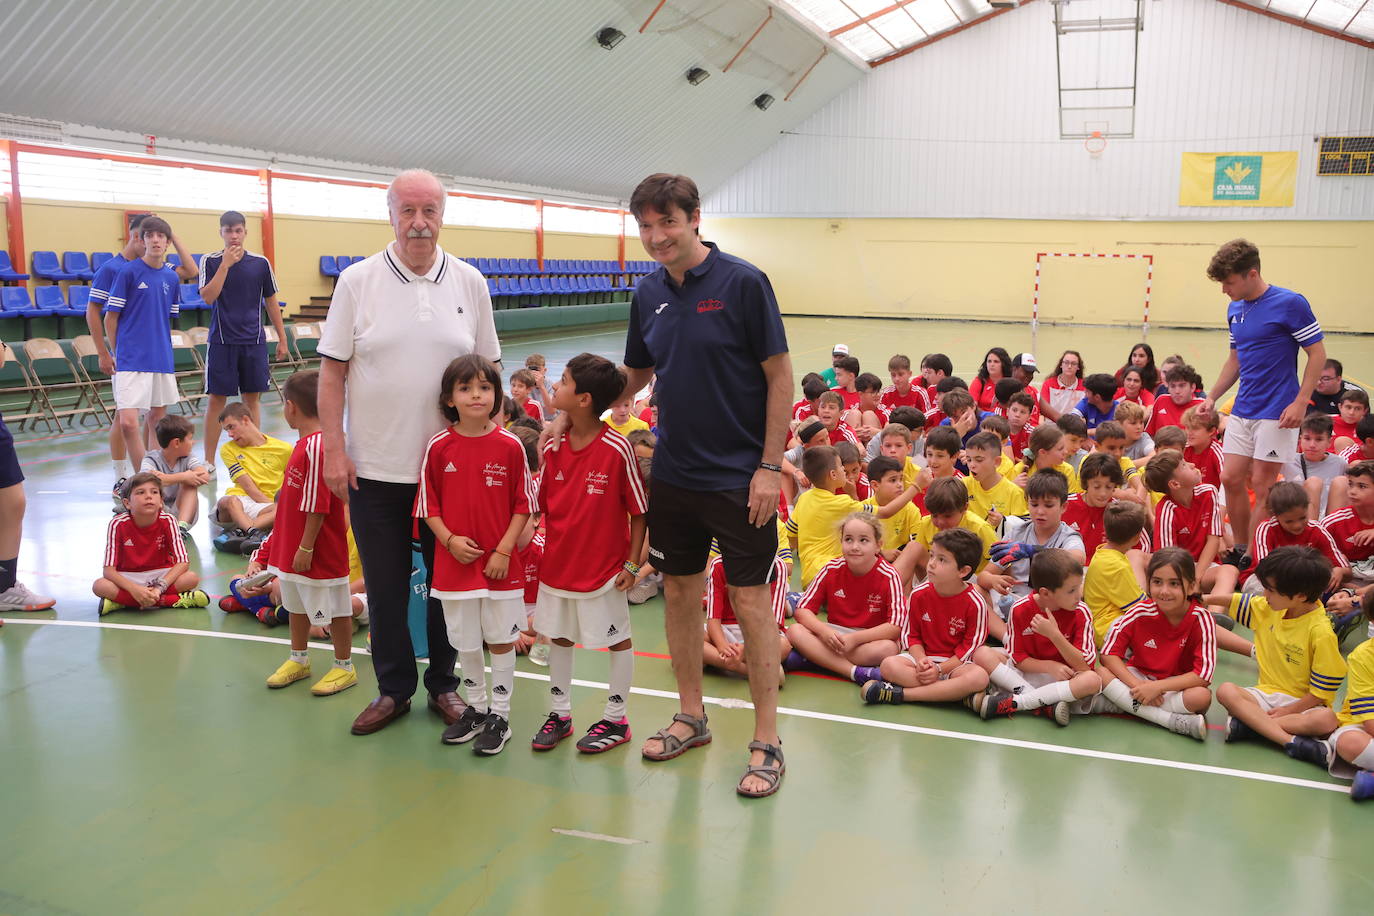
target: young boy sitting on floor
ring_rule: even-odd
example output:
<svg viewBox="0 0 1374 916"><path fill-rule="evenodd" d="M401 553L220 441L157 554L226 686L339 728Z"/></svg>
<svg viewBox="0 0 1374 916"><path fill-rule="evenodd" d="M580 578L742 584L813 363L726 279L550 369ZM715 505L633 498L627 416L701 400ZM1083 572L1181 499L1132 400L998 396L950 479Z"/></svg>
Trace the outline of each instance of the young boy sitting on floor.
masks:
<svg viewBox="0 0 1374 916"><path fill-rule="evenodd" d="M716 668L739 676L748 677L746 654L749 648L745 643L742 630L730 601L724 564L721 557L716 556L710 562L706 571L706 589L704 599L707 614L703 652L703 666ZM791 571L790 563L780 555L774 559L770 589L771 607L778 626L778 659L785 658L792 649L785 631L787 607L786 597ZM779 688L785 683L785 672L779 665Z"/></svg>
<svg viewBox="0 0 1374 916"><path fill-rule="evenodd" d="M164 504L172 507L183 535L189 535L190 528L197 520L199 509L198 488L209 482L214 473L214 468L192 453L194 446L194 431L192 425L183 416L168 414L159 419L155 427L155 434L160 447L145 454L140 470L156 474L162 486Z"/></svg>
<svg viewBox="0 0 1374 916"><path fill-rule="evenodd" d="M1114 494L1115 498L1128 499L1144 505L1148 505L1148 497L1140 470L1125 454L1126 434L1123 425L1113 420L1107 420L1098 426L1096 432L1096 443L1094 451L1085 456L1084 461L1094 453L1106 454L1116 461L1122 472L1123 484ZM1083 486L1081 473L1082 463L1075 469L1079 472L1079 485Z"/></svg>
<svg viewBox="0 0 1374 916"><path fill-rule="evenodd" d="M1309 520L1319 521L1329 512L1339 507L1328 508L1328 497L1335 480L1343 477L1348 464L1344 459L1330 451L1333 428L1331 418L1323 413L1309 413L1301 424L1297 453L1289 457L1282 470L1283 480L1300 484L1309 495Z"/></svg>
<svg viewBox="0 0 1374 916"><path fill-rule="evenodd" d="M915 588L909 597L905 628L901 641L908 649L881 661L881 680L866 682L860 692L866 703L941 702L959 701L988 687L987 672L972 662L974 652L986 639L987 606L980 592L968 581L982 558L983 545L976 535L961 528L940 531L934 538L927 563L927 581Z"/></svg>
<svg viewBox="0 0 1374 916"><path fill-rule="evenodd" d="M867 475L872 487L872 498L864 502L863 508L877 517L881 508L899 497L905 488L902 467L896 460L880 455L869 462ZM915 535L915 529L920 520L920 514L912 503L908 502L894 514L881 520L884 532L883 555L888 562L894 562L901 551L911 542Z"/></svg>
<svg viewBox="0 0 1374 916"><path fill-rule="evenodd" d="M1358 424L1370 413L1370 401L1367 392L1359 388L1346 389L1341 395L1338 404L1338 414L1333 420L1333 435L1332 450L1338 453L1358 444L1360 440L1358 433Z"/></svg>
<svg viewBox="0 0 1374 916"><path fill-rule="evenodd" d="M1099 647L1103 645L1110 627L1127 611L1145 601L1146 571L1146 556L1137 548L1148 521L1147 510L1138 504L1125 501L1116 501L1105 507L1101 515L1100 533L1105 537L1097 546L1084 576L1084 600L1092 614L1095 636Z"/></svg>
<svg viewBox="0 0 1374 916"><path fill-rule="evenodd" d="M99 615L123 609L148 609L156 607L198 608L208 606L209 600L205 592L197 588L199 577L189 569L189 561L176 519L163 508L161 482L152 472L139 472L126 482L123 501L127 511L113 518L109 523L102 576L93 583L92 591L100 598Z"/></svg>
<svg viewBox="0 0 1374 916"><path fill-rule="evenodd" d="M1207 595L1206 604L1224 608L1227 614L1254 631L1259 675L1256 687L1243 687L1229 681L1218 686L1217 699L1228 711L1226 742L1259 737L1279 745L1292 757L1326 765L1326 752L1318 739L1329 735L1340 725L1330 706L1346 672L1346 664L1320 598L1330 578L1330 565L1315 548L1294 546L1275 549L1254 570L1264 589L1262 597L1224 592Z"/></svg>
<svg viewBox="0 0 1374 916"><path fill-rule="evenodd" d="M1261 594L1264 588L1254 573L1259 562L1272 551L1284 546L1307 546L1317 549L1333 567L1326 591L1335 590L1351 572L1349 562L1341 552L1330 532L1317 523L1309 520L1309 495L1299 484L1288 481L1279 481L1270 489L1267 499L1270 516L1256 527L1252 549L1253 563L1240 574L1241 591L1248 594Z"/></svg>
<svg viewBox="0 0 1374 916"><path fill-rule="evenodd" d="M969 469L969 475L963 479L969 496L969 511L983 519L1000 535L1007 520L1025 517L1029 512L1025 493L999 472L1000 461L1006 457L1002 454L1000 441L994 432L981 431L969 439L965 449L965 461Z"/></svg>
<svg viewBox="0 0 1374 916"><path fill-rule="evenodd" d="M1147 418L1145 407L1133 401L1123 401L1118 404L1114 419L1121 424L1126 435L1126 442L1124 453L1137 467L1141 467L1156 448L1152 437L1144 431Z"/></svg>
<svg viewBox="0 0 1374 916"><path fill-rule="evenodd" d="M1358 645L1347 657L1348 670L1344 702L1337 716L1339 726L1325 741L1329 748L1328 772L1338 778L1352 780L1351 798L1358 801L1374 798L1374 637ZM1374 607L1365 610L1370 623L1374 627Z"/></svg>
<svg viewBox="0 0 1374 916"><path fill-rule="evenodd" d="M1075 530L1063 523L1062 518L1068 495L1066 482L1061 474L1051 469L1036 472L1029 480L1026 490L1029 518L1008 523L1006 536L990 548L991 562L986 570L993 574L1004 573L1012 577L1013 585L1009 591L994 598L994 608L1003 620L1009 620L1011 606L1032 592L1029 583L1030 561L1041 550L1055 548L1067 552L1082 566L1086 559L1082 539Z"/></svg>
<svg viewBox="0 0 1374 916"><path fill-rule="evenodd" d="M284 472L292 453L292 446L279 439L264 434L255 423L248 408L239 401L227 405L221 412L218 419L229 438L220 448L220 458L233 484L218 501L215 520L226 527L237 530L239 535L250 538L271 528L276 512L274 497L282 485Z"/></svg>
<svg viewBox="0 0 1374 916"><path fill-rule="evenodd" d="M1181 424L1185 432L1187 445L1183 452L1184 458L1200 471L1203 483L1221 490L1221 472L1224 461L1224 451L1217 437L1220 424L1220 415L1218 411L1210 410L1202 414L1197 407L1191 407L1182 414Z"/></svg>

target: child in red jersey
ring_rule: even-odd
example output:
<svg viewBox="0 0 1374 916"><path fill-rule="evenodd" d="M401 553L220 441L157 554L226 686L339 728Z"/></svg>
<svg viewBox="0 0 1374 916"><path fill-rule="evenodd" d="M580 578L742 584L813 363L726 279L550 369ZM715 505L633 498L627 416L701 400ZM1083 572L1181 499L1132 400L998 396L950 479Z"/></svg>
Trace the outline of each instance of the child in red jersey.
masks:
<svg viewBox="0 0 1374 916"><path fill-rule="evenodd" d="M1367 415L1356 425L1355 442L1347 448L1339 452L1339 456L1349 464L1353 464L1359 461L1374 460L1374 415Z"/></svg>
<svg viewBox="0 0 1374 916"><path fill-rule="evenodd" d="M1256 566L1268 554L1279 547L1297 545L1313 547L1324 555L1333 568L1327 590L1334 590L1351 573L1350 564L1329 532L1319 524L1309 520L1309 495L1300 484L1289 481L1279 481L1271 488L1267 497L1270 516L1257 526L1252 550L1253 562L1240 576L1241 591L1248 594L1262 594L1264 588L1254 573Z"/></svg>
<svg viewBox="0 0 1374 916"><path fill-rule="evenodd" d="M1103 682L1094 669L1097 658L1091 611L1082 602L1083 566L1067 551L1049 547L1038 551L1031 560L1028 580L1032 593L1013 606L1008 624L1004 651L985 646L975 649L974 661L987 671L994 689L973 697L971 706L983 718L1010 715L1017 711L1049 708L1056 723L1064 727L1070 720L1070 703L1099 694Z"/></svg>
<svg viewBox="0 0 1374 916"><path fill-rule="evenodd" d="M909 648L884 660L880 666L881 680L864 683L860 692L866 703L947 702L962 700L987 688L988 674L971 660L975 651L986 640L987 605L980 591L968 581L982 560L984 547L978 536L962 528L952 528L935 534L927 566L927 581L915 588L910 596L902 642Z"/></svg>
<svg viewBox="0 0 1374 916"><path fill-rule="evenodd" d="M1194 369L1186 364L1181 363L1169 366L1163 374L1169 396L1156 398L1147 427L1147 432L1154 437L1160 429L1167 426L1182 426L1183 413L1188 409L1199 404L1202 400L1197 394L1199 377Z"/></svg>
<svg viewBox="0 0 1374 916"><path fill-rule="evenodd" d="M882 407L879 400L882 389L881 379L871 373L861 373L855 381L855 387L858 394L858 401L854 408L846 413L846 418L860 440L865 445L887 425L889 418L888 411Z"/></svg>
<svg viewBox="0 0 1374 916"><path fill-rule="evenodd" d="M706 569L706 587L704 602L707 614L703 652L703 664L747 678L746 647L740 624L730 602L724 564L720 556L715 556ZM785 658L792 648L785 632L785 622L787 607L786 596L791 573L790 564L784 556L780 555L774 561L770 584L771 607L778 626L778 659ZM785 682L785 673L779 665L779 688Z"/></svg>
<svg viewBox="0 0 1374 916"><path fill-rule="evenodd" d="M837 384L831 390L837 393L842 399L843 411L849 411L857 405L859 397L856 385L856 380L860 373L860 364L857 358L847 355L835 361L834 368Z"/></svg>
<svg viewBox="0 0 1374 916"><path fill-rule="evenodd" d="M882 407L889 412L900 406L915 407L923 413L929 412L931 406L928 393L923 386L912 384L913 376L910 359L906 355L896 354L889 359L888 369L892 384L882 390L879 400Z"/></svg>
<svg viewBox="0 0 1374 916"><path fill-rule="evenodd" d="M849 441L859 448L859 441L852 428L841 418L845 408L843 399L837 391L831 390L822 394L816 401L816 417L824 426L827 431L829 444L834 445L841 441Z"/></svg>
<svg viewBox="0 0 1374 916"><path fill-rule="evenodd" d="M1358 424L1370 413L1370 403L1368 393L1358 387L1343 391L1338 403L1338 414L1333 420L1333 434L1331 452L1339 453L1359 443Z"/></svg>
<svg viewBox="0 0 1374 916"><path fill-rule="evenodd" d="M538 379L534 372L529 369L520 369L512 373L510 380L510 396L512 400L525 414L542 423L546 419L539 401L533 397L533 391L537 389Z"/></svg>
<svg viewBox="0 0 1374 916"><path fill-rule="evenodd" d="M795 622L786 632L796 655L861 685L880 678L879 664L899 651L897 641L905 626L906 602L900 575L880 556L884 530L876 517L866 512L853 512L841 524L841 557L827 563L813 579L795 611ZM800 667L801 660L789 653L785 667ZM827 614L824 622L817 615L823 610Z"/></svg>
<svg viewBox="0 0 1374 916"><path fill-rule="evenodd" d="M1238 574L1236 568L1215 563L1221 548L1223 532L1218 492L1214 487L1202 484L1200 471L1185 459L1180 451L1165 448L1152 456L1145 469L1145 481L1148 488L1165 496L1155 508L1155 531L1157 547L1181 546L1193 556L1200 574L1200 586L1207 591L1225 592L1233 588Z"/></svg>
<svg viewBox="0 0 1374 916"><path fill-rule="evenodd" d="M1345 490L1349 505L1342 509L1328 514L1320 524L1332 537L1351 569L1349 583L1359 589L1374 582L1374 461L1367 460L1354 463L1345 472ZM1370 634L1374 637L1374 626Z"/></svg>
<svg viewBox="0 0 1374 916"><path fill-rule="evenodd" d="M523 607L524 569L517 546L534 504L534 488L528 473L525 447L518 437L493 423L501 391L500 375L495 365L481 355L471 354L453 359L441 379L439 404L451 426L430 439L423 456L414 513L434 532L436 548L431 595L441 601L450 642L457 651L468 705L459 719L442 733L445 745L472 742L475 754L497 755L510 739L510 701L513 692L516 642L527 621ZM483 642L490 648L492 684L489 701L484 667Z"/></svg>
<svg viewBox="0 0 1374 916"><path fill-rule="evenodd" d="M589 649L609 649L609 694L603 715L576 744L579 752L598 753L626 743L631 733L625 710L634 671L627 590L634 584L646 531L647 497L630 443L597 419L624 389L625 375L606 359L586 352L569 361L554 395L554 406L569 415L570 429L545 447L537 505L544 514L546 544L540 567L540 585L535 617L536 629L553 640L549 655L551 711L531 743L534 750L550 750L572 732L570 693L575 642Z"/></svg>
<svg viewBox="0 0 1374 916"><path fill-rule="evenodd" d="M864 464L861 460L861 452L856 446L846 441L842 441L834 446L839 457L846 480L853 485L855 498L862 501L872 498L872 489L870 481L865 472Z"/></svg>
<svg viewBox="0 0 1374 916"><path fill-rule="evenodd" d="M346 618L342 625L330 627L335 660L328 673L310 687L315 696L333 695L358 684L351 657L353 631L345 502L334 496L325 482L323 444L317 405L319 374L315 369L294 373L283 386L283 414L289 426L302 434L287 462L277 497L277 512L264 567L278 579L282 604L289 612L291 655L267 680L267 686L276 689L309 677L311 672L307 649L311 626L328 626L337 618Z"/></svg>
<svg viewBox="0 0 1374 916"><path fill-rule="evenodd" d="M1205 741L1207 712L1212 700L1210 685L1216 665L1215 625L1209 612L1193 599L1197 572L1192 557L1182 548L1172 547L1155 552L1147 568L1149 601L1135 605L1118 618L1107 633L1099 673L1103 680L1102 699L1095 704L1095 709L1120 710L1179 734Z"/></svg>
<svg viewBox="0 0 1374 916"><path fill-rule="evenodd" d="M793 405L791 416L793 421L804 421L815 415L816 402L821 395L829 389L824 380L819 374L812 372L804 376L801 382L803 397Z"/></svg>
<svg viewBox="0 0 1374 916"><path fill-rule="evenodd" d="M1010 427L1008 442L1009 455L1013 461L1020 461L1023 457L1031 433L1035 427L1033 416L1035 412L1035 401L1027 391L1020 391L1010 396L1007 401L1006 418Z"/></svg>
<svg viewBox="0 0 1374 916"><path fill-rule="evenodd" d="M1195 407L1191 407L1181 415L1181 425L1185 432L1187 445L1183 452L1184 458L1200 471L1202 483L1221 490L1221 472L1224 461L1224 452L1221 444L1217 439L1221 414L1216 411L1207 411L1204 415Z"/></svg>
<svg viewBox="0 0 1374 916"><path fill-rule="evenodd" d="M94 582L92 590L100 599L99 614L104 615L119 609L148 609L156 607L204 607L208 605L208 595L197 588L199 577L189 569L189 563L176 518L164 510L160 479L153 472L139 472L128 479L122 501L127 511L114 517L109 524L102 577Z"/></svg>

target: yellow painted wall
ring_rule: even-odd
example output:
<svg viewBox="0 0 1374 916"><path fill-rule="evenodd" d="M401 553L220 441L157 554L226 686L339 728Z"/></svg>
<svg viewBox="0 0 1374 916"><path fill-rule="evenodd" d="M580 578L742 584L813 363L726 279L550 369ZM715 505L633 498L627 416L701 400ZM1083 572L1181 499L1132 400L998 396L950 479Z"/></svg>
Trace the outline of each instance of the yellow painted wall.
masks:
<svg viewBox="0 0 1374 916"><path fill-rule="evenodd" d="M1374 259L1374 222L1149 222L1004 220L709 218L703 222L703 235L768 272L784 313L828 315L962 317L1025 320L1030 317L1036 252L1150 253L1155 257L1150 323L1159 325L1222 326L1225 300L1204 273L1216 246L1234 237L1247 237L1261 248L1265 279L1305 294L1326 329L1374 332L1374 310L1368 280ZM1046 259L1041 278L1041 319L1128 325L1140 323L1143 311L1145 271L1138 261Z"/></svg>

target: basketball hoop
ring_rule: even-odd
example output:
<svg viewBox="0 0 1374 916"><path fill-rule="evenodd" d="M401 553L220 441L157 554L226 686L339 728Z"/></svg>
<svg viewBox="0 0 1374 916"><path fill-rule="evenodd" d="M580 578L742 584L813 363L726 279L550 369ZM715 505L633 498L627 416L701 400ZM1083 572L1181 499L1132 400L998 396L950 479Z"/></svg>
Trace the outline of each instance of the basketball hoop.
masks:
<svg viewBox="0 0 1374 916"><path fill-rule="evenodd" d="M1094 130L1090 137L1086 138L1083 145L1092 158L1098 158L1106 148L1107 142L1100 131Z"/></svg>

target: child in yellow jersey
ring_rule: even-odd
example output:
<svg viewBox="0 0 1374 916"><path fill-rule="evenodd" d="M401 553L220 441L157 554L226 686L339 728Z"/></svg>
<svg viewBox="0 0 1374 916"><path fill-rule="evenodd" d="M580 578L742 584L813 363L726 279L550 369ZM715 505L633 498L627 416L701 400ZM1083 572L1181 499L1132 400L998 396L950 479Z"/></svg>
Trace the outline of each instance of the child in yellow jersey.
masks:
<svg viewBox="0 0 1374 916"><path fill-rule="evenodd" d="M905 488L901 465L894 459L880 455L869 462L867 473L872 490L872 498L863 502L864 509L876 516L880 507L898 498ZM900 552L913 539L916 526L921 518L915 506L909 502L894 515L881 519L884 535L882 550L884 558L889 562L894 562Z"/></svg>
<svg viewBox="0 0 1374 916"><path fill-rule="evenodd" d="M1108 630L1124 613L1146 600L1145 588L1146 580L1142 554L1136 549L1142 532L1149 521L1145 508L1134 502L1116 501L1107 505L1103 511L1103 541L1097 546L1085 574L1083 598L1092 614L1095 634L1099 650L1103 647Z"/></svg>
<svg viewBox="0 0 1374 916"><path fill-rule="evenodd" d="M1337 715L1339 726L1326 742L1328 746L1329 773L1339 778L1352 780L1351 797L1356 800L1374 799L1374 639L1369 639L1355 648L1347 658L1348 671L1344 703ZM1374 623L1374 609L1366 609L1366 617Z"/></svg>
<svg viewBox="0 0 1374 916"><path fill-rule="evenodd" d="M265 435L256 425L248 408L241 401L227 404L219 416L219 422L229 438L220 448L221 465L227 469L233 484L218 501L214 520L223 526L236 528L250 535L268 530L274 521L276 507L273 501L282 484L286 466L294 448L281 440Z"/></svg>
<svg viewBox="0 0 1374 916"><path fill-rule="evenodd" d="M1025 492L1003 476L999 470L999 460L1010 461L1001 451L1001 444L996 434L990 431L982 431L971 437L965 446L965 461L970 473L963 479L969 496L969 511L983 519L999 534L1004 530L1004 522L1009 517L1025 517L1029 512Z"/></svg>
<svg viewBox="0 0 1374 916"><path fill-rule="evenodd" d="M994 414L984 418L979 425L980 432L986 432L994 434L998 438L997 473L1003 477L1009 479L1016 477L1016 462L1006 452L1011 434L1011 426L1005 417Z"/></svg>
<svg viewBox="0 0 1374 916"><path fill-rule="evenodd" d="M884 457L895 461L901 470L903 488L911 486L915 481L920 468L910 455L912 436L912 431L902 424L889 423L880 433L880 455L875 457ZM869 474L870 483L875 483L870 469Z"/></svg>
<svg viewBox="0 0 1374 916"><path fill-rule="evenodd" d="M1108 455L1118 463L1122 470L1124 485L1113 497L1122 499L1130 499L1143 505L1147 505L1147 493L1141 471L1125 454L1127 440L1124 426L1113 420L1106 420L1096 427L1096 451ZM1081 484L1082 465L1078 469Z"/></svg>
<svg viewBox="0 0 1374 916"><path fill-rule="evenodd" d="M839 526L843 519L864 507L851 492L853 485L847 481L837 452L832 446L820 446L806 451L802 456L804 473L813 486L800 496L787 524L787 530L793 553L801 563L803 587L808 586L821 568L841 555ZM913 486L906 489L894 499L878 508L876 515L881 519L893 516L915 496L918 490Z"/></svg>
<svg viewBox="0 0 1374 916"><path fill-rule="evenodd" d="M627 436L632 430L650 430L650 425L638 417L631 414L633 396L632 392L611 405L606 414L601 417L604 422L623 436Z"/></svg>
<svg viewBox="0 0 1374 916"><path fill-rule="evenodd" d="M1265 590L1262 597L1243 594L1209 594L1207 604L1225 607L1228 614L1254 631L1259 677L1257 686L1245 688L1229 682L1219 685L1216 697L1228 712L1226 742L1258 737L1277 743L1292 757L1327 766L1326 746L1317 739L1330 735L1340 724L1330 706L1346 672L1346 664L1320 599L1331 573L1329 561L1312 547L1284 546L1268 554L1254 570Z"/></svg>

